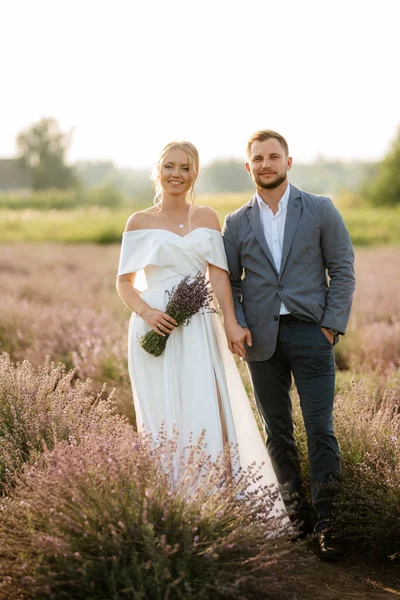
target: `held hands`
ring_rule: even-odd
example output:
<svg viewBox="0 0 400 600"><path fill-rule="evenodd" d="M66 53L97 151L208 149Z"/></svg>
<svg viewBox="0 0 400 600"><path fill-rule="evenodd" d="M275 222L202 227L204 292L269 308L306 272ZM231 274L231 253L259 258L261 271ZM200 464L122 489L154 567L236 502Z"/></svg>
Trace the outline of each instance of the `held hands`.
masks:
<svg viewBox="0 0 400 600"><path fill-rule="evenodd" d="M246 343L248 346L252 346L252 341L251 334L250 330L246 328L242 328L236 321L232 323L225 323L225 330L228 343L228 347L231 352L236 354L240 357L244 359L246 352L244 344Z"/></svg>
<svg viewBox="0 0 400 600"><path fill-rule="evenodd" d="M166 313L160 310L152 308L144 303L138 308L137 314L152 328L152 330L156 333L161 336L165 337L166 334L170 334L176 327L177 323L173 318Z"/></svg>

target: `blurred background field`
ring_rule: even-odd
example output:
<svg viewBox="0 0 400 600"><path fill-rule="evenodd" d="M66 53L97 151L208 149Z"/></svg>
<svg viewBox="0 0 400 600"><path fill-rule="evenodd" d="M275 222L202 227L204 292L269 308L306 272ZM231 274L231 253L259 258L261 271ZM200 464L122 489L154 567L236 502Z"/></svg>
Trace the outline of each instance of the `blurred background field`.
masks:
<svg viewBox="0 0 400 600"><path fill-rule="evenodd" d="M104 381L117 389L116 397L125 412L133 417L130 386L128 380L126 357L127 322L130 314L116 294L115 285L120 245L75 244L65 245L52 243L34 244L24 243L1 243L0 248L0 349L9 353L12 359L21 361L26 358L36 366L42 363L46 355L76 369L80 378L90 377L100 388ZM338 392L349 382L363 380L370 391L378 390L381 397L385 389L389 388L400 394L399 368L400 364L400 296L398 292L398 266L400 259L400 247L384 247L356 248L356 264L357 286L348 332L336 347L336 357L338 368Z"/></svg>
<svg viewBox="0 0 400 600"><path fill-rule="evenodd" d="M0 240L7 242L51 242L82 243L87 242L103 244L119 242L128 217L134 212L149 207L152 202L152 196L138 199L125 197L115 189L108 187L81 192L66 192L54 191L37 193L27 196L0 195ZM333 197L345 220L354 244L358 246L364 246L400 243L400 205L392 207L382 206L377 207L365 205L358 207L350 206L354 197L344 194ZM226 192L214 194L202 193L197 195L196 200L198 204L211 206L217 210L222 224L226 215L235 210L251 198L251 192L233 193Z"/></svg>
<svg viewBox="0 0 400 600"><path fill-rule="evenodd" d="M44 118L17 136L18 155L13 159L0 159L0 241L11 242L119 243L128 215L152 205L154 195L150 169L121 169L109 161L81 161L73 165L67 163L66 156L70 143L70 135L61 130L56 120ZM328 160L321 157L310 163L294 163L290 173L290 181L300 188L310 192L331 197L344 216L354 244L360 246L398 244L400 240L400 186L397 175L400 169L400 129L385 157L379 162L371 162ZM196 203L210 205L217 210L222 224L225 216L249 200L253 193L253 187L242 160L235 158L221 158L202 166L196 188Z"/></svg>

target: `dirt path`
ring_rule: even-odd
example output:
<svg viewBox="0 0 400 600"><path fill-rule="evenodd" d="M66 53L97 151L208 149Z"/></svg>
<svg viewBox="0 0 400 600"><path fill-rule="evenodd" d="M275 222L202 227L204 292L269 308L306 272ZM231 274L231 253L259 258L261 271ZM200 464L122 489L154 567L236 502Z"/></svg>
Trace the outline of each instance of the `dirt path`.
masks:
<svg viewBox="0 0 400 600"><path fill-rule="evenodd" d="M385 598L400 598L400 566L366 564L361 561L347 560L335 564L321 563L319 559L315 556L315 570L310 574L311 591L304 597L298 596L297 600L342 600L351 599L385 600Z"/></svg>

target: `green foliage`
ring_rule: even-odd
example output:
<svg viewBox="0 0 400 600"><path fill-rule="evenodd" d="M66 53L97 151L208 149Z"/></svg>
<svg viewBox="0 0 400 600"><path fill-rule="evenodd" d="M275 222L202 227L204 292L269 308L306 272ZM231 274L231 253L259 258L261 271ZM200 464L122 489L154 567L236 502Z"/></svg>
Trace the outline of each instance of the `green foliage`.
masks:
<svg viewBox="0 0 400 600"><path fill-rule="evenodd" d="M60 131L57 121L51 118L44 118L26 130L21 132L17 137L17 145L19 158L22 165L32 175L33 187L36 191L47 188L54 188L67 189L77 185L77 181L72 168L65 163L65 156L70 144L71 133L65 134Z"/></svg>
<svg viewBox="0 0 400 600"><path fill-rule="evenodd" d="M36 211L48 211L52 210L63 211L70 211L77 208L94 207L106 207L114 209L124 205L128 202L121 193L114 187L108 185L101 187L96 187L86 190L79 189L71 190L63 190L51 189L38 191L28 195L14 194L6 194L0 195L0 209L8 209L18 211L30 209Z"/></svg>
<svg viewBox="0 0 400 600"><path fill-rule="evenodd" d="M154 191L149 170L124 169L118 168L110 161L80 161L75 166L76 170L83 185L88 188L96 187L109 186L113 187L123 194L141 201L151 201L154 195Z"/></svg>
<svg viewBox="0 0 400 600"><path fill-rule="evenodd" d="M352 161L353 162L331 161L321 157L313 163L299 163L295 161L290 172L290 179L294 185L310 192L325 195L335 195L345 190L356 192L368 176L376 172L377 167L375 163ZM86 187L112 185L125 194L151 203L154 193L149 169L123 169L116 167L111 161L81 161L76 164L75 168L82 183ZM244 166L245 159L231 158L215 160L201 168L199 178L196 184L196 189L199 194L239 193L246 192L251 196L254 189L254 185Z"/></svg>
<svg viewBox="0 0 400 600"><path fill-rule="evenodd" d="M199 181L196 187L200 192L205 191L209 193L232 192L242 192L247 191L251 192L254 186L252 181L244 166L244 162L237 159L221 159L212 162L201 171Z"/></svg>
<svg viewBox="0 0 400 600"><path fill-rule="evenodd" d="M109 178L114 176L116 169L112 161L80 161L75 164L75 169L83 185L90 188L104 185L105 183L109 183Z"/></svg>
<svg viewBox="0 0 400 600"><path fill-rule="evenodd" d="M354 161L350 162L338 161L330 161L322 157L310 164L294 163L290 172L290 180L295 186L313 193L323 195L335 195L346 191L356 192L365 180L367 176L376 171L376 167L375 163L360 162Z"/></svg>
<svg viewBox="0 0 400 600"><path fill-rule="evenodd" d="M82 198L81 206L90 206L105 207L113 209L120 207L125 203L124 197L116 188L111 185L106 185L102 187L93 188L84 194L78 197Z"/></svg>
<svg viewBox="0 0 400 600"><path fill-rule="evenodd" d="M330 161L320 157L317 161L308 164L294 162L290 174L290 180L295 186L313 193L324 195L334 195L346 190L356 192L367 176L376 171L376 165L372 163L335 161ZM200 193L214 193L247 192L252 195L254 188L253 181L245 169L243 160L233 159L215 160L202 170L196 187Z"/></svg>
<svg viewBox="0 0 400 600"><path fill-rule="evenodd" d="M357 246L367 246L391 244L400 244L400 206L391 208L383 207L381 209L367 208L345 210L341 211L352 240L353 244Z"/></svg>
<svg viewBox="0 0 400 600"><path fill-rule="evenodd" d="M151 200L138 198L128 201L112 188L102 188L82 192L54 192L36 194L31 197L0 196L0 215L0 238L4 241L31 241L40 242L49 241L75 243L88 242L106 244L120 242L123 230L130 214L151 205ZM383 207L379 209L365 208L343 208L342 212L354 244L364 246L386 244L398 244L400 240L400 209ZM222 224L226 215L235 210L250 198L249 194L232 194L198 195L197 204L206 204L216 209ZM60 210L45 210L56 208Z"/></svg>
<svg viewBox="0 0 400 600"><path fill-rule="evenodd" d="M400 127L389 151L383 160L378 166L378 170L376 175L368 180L363 187L363 192L365 196L372 204L380 206L400 206Z"/></svg>

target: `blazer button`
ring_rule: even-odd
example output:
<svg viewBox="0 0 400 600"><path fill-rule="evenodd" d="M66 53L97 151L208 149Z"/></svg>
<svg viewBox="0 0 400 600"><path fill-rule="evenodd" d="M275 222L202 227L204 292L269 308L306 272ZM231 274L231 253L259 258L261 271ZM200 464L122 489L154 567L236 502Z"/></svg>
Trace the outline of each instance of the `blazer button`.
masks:
<svg viewBox="0 0 400 600"><path fill-rule="evenodd" d="M274 320L277 321L279 320L279 316L278 315L274 315Z"/></svg>
<svg viewBox="0 0 400 600"><path fill-rule="evenodd" d="M278 289L280 292L283 288L283 286L281 285L280 286L279 284Z"/></svg>

